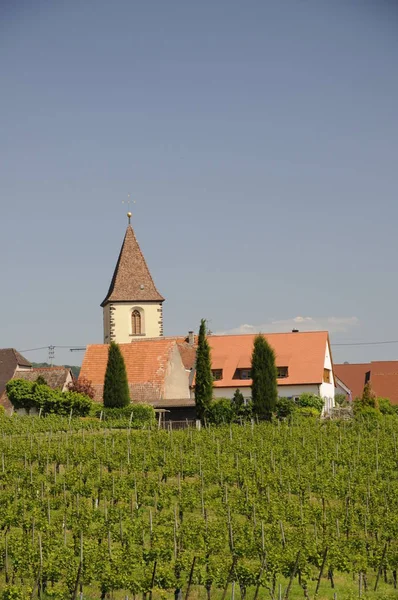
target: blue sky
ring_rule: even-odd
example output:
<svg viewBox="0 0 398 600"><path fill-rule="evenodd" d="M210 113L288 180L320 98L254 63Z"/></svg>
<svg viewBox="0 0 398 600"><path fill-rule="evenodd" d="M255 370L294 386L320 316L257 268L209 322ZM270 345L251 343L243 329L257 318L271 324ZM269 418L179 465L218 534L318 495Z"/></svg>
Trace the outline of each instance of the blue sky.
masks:
<svg viewBox="0 0 398 600"><path fill-rule="evenodd" d="M133 225L159 291L167 298L164 308L165 335L178 334L197 328L201 316L208 317L212 331L286 331L297 325L299 329L329 328L334 344L398 339L397 305L398 139L398 7L393 0L236 0L200 1L71 0L63 2L3 2L0 11L1 85L0 185L1 197L0 255L1 259L0 346L26 349L50 345L80 345L102 342L101 302L105 296L126 227L124 200L129 192L134 199ZM334 346L334 360L398 359L398 344L374 346ZM56 362L77 362L82 356L58 349ZM31 360L46 360L46 350L26 354Z"/></svg>

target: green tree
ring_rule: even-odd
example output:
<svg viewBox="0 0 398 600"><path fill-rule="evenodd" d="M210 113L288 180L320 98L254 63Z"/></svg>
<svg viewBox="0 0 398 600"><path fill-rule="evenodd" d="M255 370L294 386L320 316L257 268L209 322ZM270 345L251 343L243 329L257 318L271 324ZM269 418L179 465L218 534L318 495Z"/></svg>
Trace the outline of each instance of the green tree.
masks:
<svg viewBox="0 0 398 600"><path fill-rule="evenodd" d="M125 363L119 346L116 342L111 342L109 349L107 366L105 375L103 399L104 405L106 407L116 407L120 408L130 404L130 396Z"/></svg>
<svg viewBox="0 0 398 600"><path fill-rule="evenodd" d="M241 410L244 405L244 399L243 395L240 390L241 389L236 389L235 391L231 402L237 414Z"/></svg>
<svg viewBox="0 0 398 600"><path fill-rule="evenodd" d="M363 407L364 406L375 408L377 408L376 403L376 397L373 391L372 390L370 382L369 382L365 384L361 399Z"/></svg>
<svg viewBox="0 0 398 600"><path fill-rule="evenodd" d="M270 420L275 409L278 396L277 387L277 371L275 361L275 353L262 334L260 334L255 337L252 355L252 364L251 368L253 413L263 418Z"/></svg>
<svg viewBox="0 0 398 600"><path fill-rule="evenodd" d="M198 345L196 355L195 384L195 401L197 418L203 422L206 416L212 401L213 391L213 379L211 365L211 358L210 347L207 339L206 320L202 318L200 326L198 340Z"/></svg>

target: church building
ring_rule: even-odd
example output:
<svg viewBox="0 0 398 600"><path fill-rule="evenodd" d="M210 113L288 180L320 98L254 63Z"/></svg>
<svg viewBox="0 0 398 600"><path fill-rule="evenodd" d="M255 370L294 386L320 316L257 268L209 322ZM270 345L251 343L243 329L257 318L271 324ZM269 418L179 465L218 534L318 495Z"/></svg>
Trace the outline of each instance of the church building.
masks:
<svg viewBox="0 0 398 600"><path fill-rule="evenodd" d="M171 419L195 418L194 388L195 382L196 339L192 331L186 336L164 337L162 308L164 300L155 285L130 222L131 213L128 213L129 221L108 292L103 302L104 344L87 346L80 376L91 380L96 394L95 399L101 403L109 344L113 341L118 343L124 357L132 402L143 402L167 411ZM328 333L324 331L301 332L294 330L286 333L264 334L276 354L278 395L296 399L301 393L312 393L324 397L326 412L334 406L335 377ZM215 398L232 398L236 389L240 389L245 399L251 399L251 356L255 335L245 335L210 335L208 339L211 351L214 386L213 394Z"/></svg>
<svg viewBox="0 0 398 600"><path fill-rule="evenodd" d="M133 230L130 223L131 213L128 213L129 222L108 292L101 305L103 309L104 343L108 344L113 341L119 343L129 343L138 338L158 338L163 336L163 315L162 306L164 299L158 291L155 285Z"/></svg>

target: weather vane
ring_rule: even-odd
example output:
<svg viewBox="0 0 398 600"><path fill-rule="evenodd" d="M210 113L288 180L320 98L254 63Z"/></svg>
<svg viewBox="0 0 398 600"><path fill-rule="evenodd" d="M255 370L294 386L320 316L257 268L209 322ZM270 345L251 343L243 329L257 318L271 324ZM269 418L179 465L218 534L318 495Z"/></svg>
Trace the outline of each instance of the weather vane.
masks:
<svg viewBox="0 0 398 600"><path fill-rule="evenodd" d="M127 196L127 200L122 200L123 205L124 204L127 204L128 208L129 209L130 209L130 204L135 204L135 200L132 200L131 197L130 192ZM130 226L132 213L128 210L127 214L128 218L128 222Z"/></svg>

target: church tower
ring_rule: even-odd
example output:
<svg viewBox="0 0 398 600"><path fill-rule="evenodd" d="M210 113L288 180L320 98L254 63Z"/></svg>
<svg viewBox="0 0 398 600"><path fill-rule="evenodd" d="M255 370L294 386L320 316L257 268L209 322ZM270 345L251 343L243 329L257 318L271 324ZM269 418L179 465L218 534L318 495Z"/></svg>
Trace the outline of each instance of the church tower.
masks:
<svg viewBox="0 0 398 600"><path fill-rule="evenodd" d="M156 288L130 222L131 213L128 212L129 222L110 286L107 294L101 305L103 309L104 335L104 344L113 341L120 343L129 343L138 338L154 338L163 336L163 321L162 304L164 299L159 293Z"/></svg>

